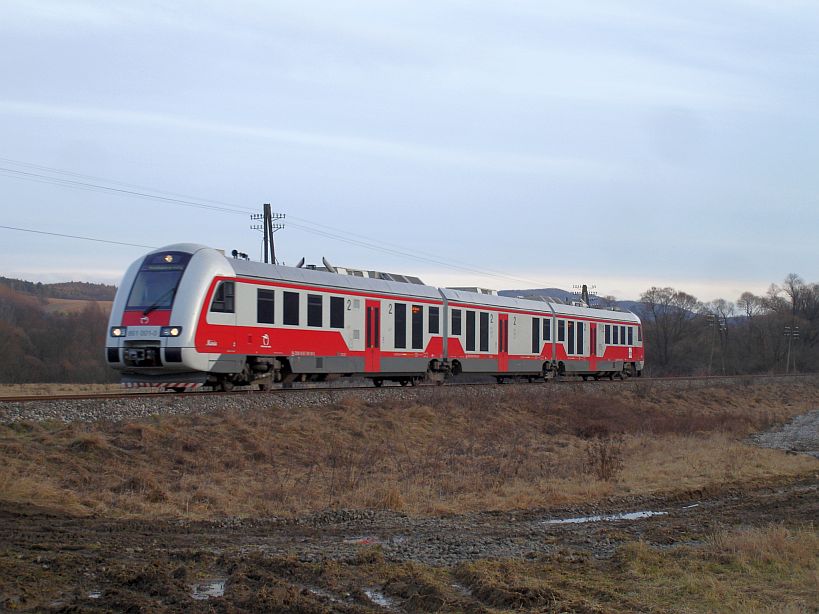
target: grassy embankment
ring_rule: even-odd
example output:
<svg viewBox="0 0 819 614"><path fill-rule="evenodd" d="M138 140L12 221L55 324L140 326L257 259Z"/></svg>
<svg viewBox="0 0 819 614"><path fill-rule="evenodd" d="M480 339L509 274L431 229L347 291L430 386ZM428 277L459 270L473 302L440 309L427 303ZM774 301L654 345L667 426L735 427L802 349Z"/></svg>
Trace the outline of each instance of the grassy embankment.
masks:
<svg viewBox="0 0 819 614"><path fill-rule="evenodd" d="M181 417L162 416L126 423L28 423L0 426L0 499L82 514L212 517L228 515L292 515L335 506L353 508L387 508L417 514L558 507L599 502L606 499L718 492L727 488L771 482L816 472L819 460L755 447L744 442L747 435L819 406L819 383L812 379L794 383L749 383L682 390L651 385L602 387L586 390L577 387L507 386L495 402L459 388L434 390L424 405L398 401L374 406L340 393L337 404L320 408L253 410Z"/></svg>

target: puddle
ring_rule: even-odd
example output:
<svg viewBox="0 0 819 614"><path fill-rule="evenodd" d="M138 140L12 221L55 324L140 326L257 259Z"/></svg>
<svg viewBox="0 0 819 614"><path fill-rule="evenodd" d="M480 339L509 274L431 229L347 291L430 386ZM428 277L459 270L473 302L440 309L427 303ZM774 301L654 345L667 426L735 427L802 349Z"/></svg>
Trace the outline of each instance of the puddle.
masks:
<svg viewBox="0 0 819 614"><path fill-rule="evenodd" d="M564 519L555 519L543 521L546 524L575 524L606 521L631 520L637 520L657 516L666 515L668 512L642 511L637 512L592 516L579 517Z"/></svg>
<svg viewBox="0 0 819 614"><path fill-rule="evenodd" d="M93 599L100 599L103 595L102 591L98 590L93 590L88 594L88 598Z"/></svg>
<svg viewBox="0 0 819 614"><path fill-rule="evenodd" d="M207 600L213 598L218 598L224 596L226 583L226 579L217 579L200 582L193 585L191 595L194 600Z"/></svg>
<svg viewBox="0 0 819 614"><path fill-rule="evenodd" d="M331 592L325 589L315 586L309 585L305 585L304 588L310 593L319 597L325 598L331 602L335 603L339 603L342 601L338 597Z"/></svg>
<svg viewBox="0 0 819 614"><path fill-rule="evenodd" d="M372 588L365 588L363 591L370 601L376 605L391 611L396 611L396 605L394 601L379 590Z"/></svg>

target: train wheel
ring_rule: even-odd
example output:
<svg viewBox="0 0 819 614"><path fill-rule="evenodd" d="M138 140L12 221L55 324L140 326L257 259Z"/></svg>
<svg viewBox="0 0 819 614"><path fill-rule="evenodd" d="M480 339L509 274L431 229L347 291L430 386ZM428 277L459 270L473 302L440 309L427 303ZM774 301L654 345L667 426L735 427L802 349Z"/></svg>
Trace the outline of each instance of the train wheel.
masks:
<svg viewBox="0 0 819 614"><path fill-rule="evenodd" d="M234 386L233 382L230 381L226 379L223 379L219 384L218 389L224 392L229 392L233 390Z"/></svg>
<svg viewBox="0 0 819 614"><path fill-rule="evenodd" d="M383 383L383 379L377 378L375 378L371 381L373 381L373 385L376 387L381 387Z"/></svg>
<svg viewBox="0 0 819 614"><path fill-rule="evenodd" d="M401 379L399 383L403 387L407 386L409 384L409 380L405 379Z"/></svg>

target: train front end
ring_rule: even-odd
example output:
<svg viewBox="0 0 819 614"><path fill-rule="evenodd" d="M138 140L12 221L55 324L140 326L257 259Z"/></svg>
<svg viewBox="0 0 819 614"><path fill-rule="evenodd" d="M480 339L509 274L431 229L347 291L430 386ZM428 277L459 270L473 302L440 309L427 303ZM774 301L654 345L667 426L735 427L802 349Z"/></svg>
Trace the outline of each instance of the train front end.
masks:
<svg viewBox="0 0 819 614"><path fill-rule="evenodd" d="M193 244L175 244L150 253L132 264L124 275L113 304L107 333L106 356L108 364L122 373L122 383L127 386L155 386L182 390L199 386L207 382L209 357L197 352L194 341L197 323L201 308L201 298L214 275L231 273L223 255L216 250Z"/></svg>

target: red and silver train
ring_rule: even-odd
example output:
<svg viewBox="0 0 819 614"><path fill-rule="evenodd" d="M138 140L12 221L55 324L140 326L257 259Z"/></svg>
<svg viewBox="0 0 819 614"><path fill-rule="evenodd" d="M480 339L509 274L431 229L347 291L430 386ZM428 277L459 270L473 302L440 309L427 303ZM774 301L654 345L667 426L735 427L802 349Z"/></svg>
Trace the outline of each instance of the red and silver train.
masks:
<svg viewBox="0 0 819 614"><path fill-rule="evenodd" d="M499 378L548 378L561 374L589 377L640 375L645 362L640 319L632 313L427 286L415 278L370 272L279 266L227 257L219 250L193 244L176 244L152 252L132 264L125 274L113 304L106 350L108 364L122 372L123 384L161 386L179 390L202 385L228 390L238 385L319 381L341 376L369 377L377 387L387 380L407 384L426 379L441 381L448 375L483 374Z"/></svg>

